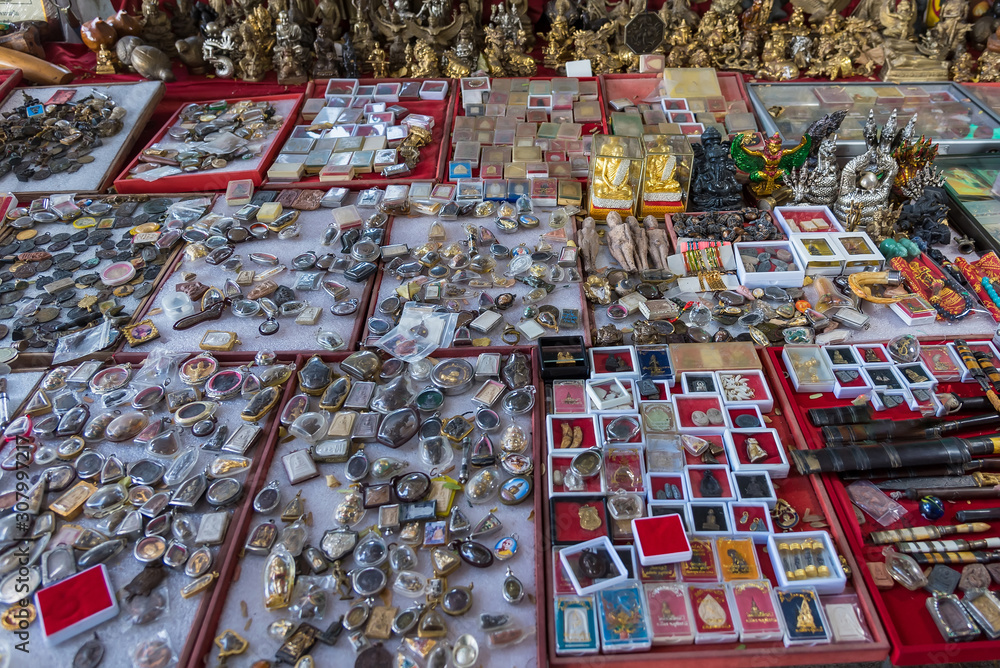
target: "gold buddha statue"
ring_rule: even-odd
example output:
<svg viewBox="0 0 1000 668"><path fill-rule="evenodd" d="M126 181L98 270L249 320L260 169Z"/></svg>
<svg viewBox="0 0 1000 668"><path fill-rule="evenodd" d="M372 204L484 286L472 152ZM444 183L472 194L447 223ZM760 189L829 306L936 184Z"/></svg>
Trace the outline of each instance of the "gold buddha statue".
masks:
<svg viewBox="0 0 1000 668"><path fill-rule="evenodd" d="M631 210L633 204L634 190L629 180L631 168L631 161L626 155L626 146L620 136L607 136L594 165L594 176L592 186L592 208L602 209L619 210L625 209Z"/></svg>
<svg viewBox="0 0 1000 668"><path fill-rule="evenodd" d="M648 147L645 160L642 194L642 214L661 215L666 212L675 212L684 210L680 183L677 178L678 167L676 154L674 154L665 135L658 135L654 144Z"/></svg>

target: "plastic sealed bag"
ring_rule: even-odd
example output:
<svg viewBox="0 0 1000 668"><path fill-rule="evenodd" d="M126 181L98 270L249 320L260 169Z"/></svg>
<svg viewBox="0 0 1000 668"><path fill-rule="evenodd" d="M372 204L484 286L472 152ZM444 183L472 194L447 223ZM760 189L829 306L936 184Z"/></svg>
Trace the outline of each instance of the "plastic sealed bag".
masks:
<svg viewBox="0 0 1000 668"><path fill-rule="evenodd" d="M433 307L421 305L414 302L407 302L400 317L399 324L379 340L376 345L394 357L410 363L426 358L439 348L450 346L453 340L458 317L457 313L435 311Z"/></svg>
<svg viewBox="0 0 1000 668"><path fill-rule="evenodd" d="M101 351L115 344L120 335L119 330L111 326L111 322L105 318L98 326L90 328L61 337L58 341L53 358L53 364L56 365L76 360L88 355Z"/></svg>
<svg viewBox="0 0 1000 668"><path fill-rule="evenodd" d="M177 664L177 657L173 650L169 637L165 631L161 631L155 635L137 644L132 653L132 662L133 668L171 668Z"/></svg>

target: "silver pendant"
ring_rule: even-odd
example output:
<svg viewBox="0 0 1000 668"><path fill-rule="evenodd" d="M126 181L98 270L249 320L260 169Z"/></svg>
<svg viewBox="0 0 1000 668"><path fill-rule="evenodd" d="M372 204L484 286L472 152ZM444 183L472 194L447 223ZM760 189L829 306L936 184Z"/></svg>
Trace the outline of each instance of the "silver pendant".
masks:
<svg viewBox="0 0 1000 668"><path fill-rule="evenodd" d="M525 593L523 585L519 579L513 574L512 570L509 566L506 572L506 576L502 585L502 593L504 600L511 604L518 604L523 598Z"/></svg>

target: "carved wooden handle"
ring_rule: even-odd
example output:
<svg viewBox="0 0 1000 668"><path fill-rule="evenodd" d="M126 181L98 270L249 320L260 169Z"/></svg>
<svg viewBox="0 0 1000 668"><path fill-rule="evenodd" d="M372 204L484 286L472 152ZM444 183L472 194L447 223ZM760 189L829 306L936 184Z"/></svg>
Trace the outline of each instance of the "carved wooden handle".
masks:
<svg viewBox="0 0 1000 668"><path fill-rule="evenodd" d="M38 84L53 85L66 84L73 80L74 74L69 70L61 66L56 65L31 55L0 47L0 67L21 69L25 79Z"/></svg>

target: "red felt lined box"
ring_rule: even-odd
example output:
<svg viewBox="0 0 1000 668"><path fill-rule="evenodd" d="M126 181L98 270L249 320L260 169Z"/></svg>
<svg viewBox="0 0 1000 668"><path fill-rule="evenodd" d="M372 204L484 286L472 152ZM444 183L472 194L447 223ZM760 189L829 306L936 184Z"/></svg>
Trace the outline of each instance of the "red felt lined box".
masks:
<svg viewBox="0 0 1000 668"><path fill-rule="evenodd" d="M639 430L627 440L619 441L611 441L607 434L607 428L613 422L623 417L623 416L601 414L597 416L599 420L599 430L605 447L620 447L644 444L645 440L642 428L642 421L638 415L634 416L637 423L639 423ZM628 420L627 415L624 419Z"/></svg>
<svg viewBox="0 0 1000 668"><path fill-rule="evenodd" d="M599 379L614 377L621 379L639 379L641 375L637 355L633 346L615 346L609 347L589 348L588 353L590 357L592 378Z"/></svg>
<svg viewBox="0 0 1000 668"><path fill-rule="evenodd" d="M587 412L587 397L584 382L579 380L565 380L552 382L553 406L556 414L575 414Z"/></svg>
<svg viewBox="0 0 1000 668"><path fill-rule="evenodd" d="M784 448L775 429L731 429L729 433L731 447L726 446L731 468L735 471L768 471L773 478L784 478L788 476L789 466ZM754 463L750 461L748 450L749 442L751 438L755 439L758 446L767 454L766 458Z"/></svg>
<svg viewBox="0 0 1000 668"><path fill-rule="evenodd" d="M609 493L621 491L628 492L644 493L644 475L645 471L644 458L641 450L629 448L609 448L604 451L604 473L606 480L606 486Z"/></svg>
<svg viewBox="0 0 1000 668"><path fill-rule="evenodd" d="M35 595L35 602L42 628L43 636L49 644L55 645L61 643L89 630L118 614L119 607L105 565L99 564L40 590Z"/></svg>
<svg viewBox="0 0 1000 668"><path fill-rule="evenodd" d="M593 415L580 416L572 415L549 415L546 419L548 441L551 451L557 451L563 449L588 449L600 446L601 442L597 416ZM582 436L582 440L574 446L577 433ZM562 428L565 424L568 432ZM568 440L567 445L562 444ZM576 432L577 427L581 432Z"/></svg>
<svg viewBox="0 0 1000 668"><path fill-rule="evenodd" d="M726 405L754 405L760 408L761 412L770 412L773 407L773 398L767 382L762 372L758 370L748 370L744 371L717 371L716 376L720 392Z"/></svg>
<svg viewBox="0 0 1000 668"><path fill-rule="evenodd" d="M774 211L774 218L777 225L788 235L795 233L805 233L842 232L843 228L827 206L789 206L787 207L776 207Z"/></svg>
<svg viewBox="0 0 1000 668"><path fill-rule="evenodd" d="M585 496L564 496L550 499L550 505L552 521L551 526L551 537L553 544L572 544L595 539L608 534L608 514L603 497ZM590 519L594 519L594 525L590 524ZM594 528L583 528L585 524Z"/></svg>
<svg viewBox="0 0 1000 668"><path fill-rule="evenodd" d="M688 466L685 471L691 500L730 501L736 500L736 492L727 466L703 465L701 466ZM704 493L703 489L716 486L711 481L711 477L718 483L721 493L710 497Z"/></svg>
<svg viewBox="0 0 1000 668"><path fill-rule="evenodd" d="M611 587L625 580L629 575L618 551L607 536L602 536L597 538L562 548L559 553L560 564L572 583L575 593L582 595L591 593ZM585 574L581 564L581 555L588 552L604 555L608 562L608 572L606 577L594 579Z"/></svg>
<svg viewBox="0 0 1000 668"><path fill-rule="evenodd" d="M731 424L737 428L760 428L764 426L762 411L756 405L750 406L736 406L728 405L727 410ZM751 417L757 421L755 425L751 425L747 420Z"/></svg>
<svg viewBox="0 0 1000 668"><path fill-rule="evenodd" d="M647 566L682 562L690 559L692 552L683 523L676 514L656 517L638 518L631 520L635 545L641 565Z"/></svg>
<svg viewBox="0 0 1000 668"><path fill-rule="evenodd" d="M614 414L632 414L638 412L640 402L634 379L620 379L616 377L609 379L587 379L586 388L589 399L588 408L589 412L598 412Z"/></svg>
<svg viewBox="0 0 1000 668"><path fill-rule="evenodd" d="M835 369L834 373L835 377L835 385L834 394L839 398L853 399L863 394L866 394L874 389L868 382L867 376L862 373L861 367L840 367Z"/></svg>
<svg viewBox="0 0 1000 668"><path fill-rule="evenodd" d="M564 454L555 452L549 454L549 471L548 480L550 496L567 495L575 495L583 493L592 494L606 494L606 489L603 475L595 475L582 479L584 489L569 489L565 483L565 476L571 465L573 459L579 451Z"/></svg>
<svg viewBox="0 0 1000 668"><path fill-rule="evenodd" d="M728 422L728 417L724 410L722 399L720 395L673 395L671 400L674 404L675 414L678 424L679 431L696 434L711 433L731 426ZM707 424L695 424L692 417L694 413L699 412L708 416L708 411L714 409L722 419L721 424L712 424L709 418Z"/></svg>
<svg viewBox="0 0 1000 668"><path fill-rule="evenodd" d="M755 544L766 544L768 536L774 530L769 507L764 503L740 502L732 503L732 513L734 522L733 529L735 535L748 535L753 539Z"/></svg>
<svg viewBox="0 0 1000 668"><path fill-rule="evenodd" d="M688 466L696 466L706 464L701 456L696 456L684 449L685 463ZM713 455L718 464L728 466L729 462L725 449L720 453ZM724 442L724 437L720 434L702 434L698 437L715 442Z"/></svg>
<svg viewBox="0 0 1000 668"><path fill-rule="evenodd" d="M279 128L270 139L255 169L231 170L210 170L202 172L184 173L149 181L138 178L127 178L132 169L139 164L139 153L133 158L114 182L115 189L120 193L127 194L203 192L213 190L225 191L230 181L249 179L257 186L263 185L267 172L291 131L303 102L302 94L288 94L275 96L230 98L226 100L230 105L242 101L269 102L292 101L292 107ZM177 123L182 111L189 105L185 104L177 110L143 150L162 140L170 128ZM204 104L215 100L205 100L194 104Z"/></svg>
<svg viewBox="0 0 1000 668"><path fill-rule="evenodd" d="M569 595L576 594L573 584L561 562L559 555L564 547L553 547L552 552L553 586L554 590L557 595Z"/></svg>
<svg viewBox="0 0 1000 668"><path fill-rule="evenodd" d="M853 347L861 364L879 364L890 363L891 361L888 355L887 350L883 344L857 344Z"/></svg>
<svg viewBox="0 0 1000 668"><path fill-rule="evenodd" d="M726 452L726 438L727 430L723 429L719 429L710 433L698 433L697 438L708 441L715 445L709 449L722 451L715 455L720 464L728 464ZM689 466L703 465L705 462L701 459L701 455L695 455L683 447L683 451L685 458L685 464Z"/></svg>
<svg viewBox="0 0 1000 668"><path fill-rule="evenodd" d="M663 501L684 501L688 500L689 496L686 486L686 479L681 473L665 473L657 472L648 474L646 491L647 493L647 502L652 503ZM672 494L671 485L675 486L680 498Z"/></svg>

